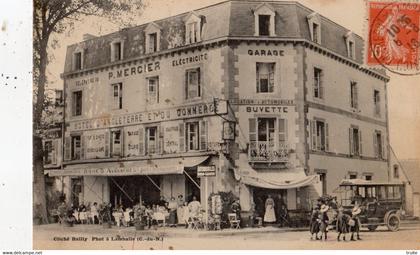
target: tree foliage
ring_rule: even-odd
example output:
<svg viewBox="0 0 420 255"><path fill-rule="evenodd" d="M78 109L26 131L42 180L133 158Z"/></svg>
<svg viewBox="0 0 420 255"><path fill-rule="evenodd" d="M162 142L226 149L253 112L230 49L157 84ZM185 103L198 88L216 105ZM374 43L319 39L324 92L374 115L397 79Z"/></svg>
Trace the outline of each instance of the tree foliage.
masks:
<svg viewBox="0 0 420 255"><path fill-rule="evenodd" d="M58 43L52 39L54 34L59 34L67 31L73 27L76 21L80 21L87 16L96 16L107 19L122 26L128 26L132 24L137 16L141 15L142 10L145 6L144 0L33 0L33 90L34 94L33 121L34 138L33 142L34 162L34 196L39 196L37 205L34 205L39 208L44 223L47 223L46 203L42 156L42 143L40 142L42 130L45 126L43 122L43 116L48 109L49 100L46 94L47 77L46 72L49 59L52 56L48 54L48 48Z"/></svg>

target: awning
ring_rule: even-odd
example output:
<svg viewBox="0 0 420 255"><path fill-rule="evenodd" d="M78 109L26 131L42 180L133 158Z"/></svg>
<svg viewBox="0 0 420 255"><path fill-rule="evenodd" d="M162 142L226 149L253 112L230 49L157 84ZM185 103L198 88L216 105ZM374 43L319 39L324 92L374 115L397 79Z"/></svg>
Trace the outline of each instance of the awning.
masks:
<svg viewBox="0 0 420 255"><path fill-rule="evenodd" d="M282 179L278 181L268 180L262 177L246 176L242 176L241 181L245 184L256 187L271 189L289 189L302 187L307 186L316 182L317 182L318 178L316 175L305 176L297 178L287 178L288 175L285 173L279 173L278 175L282 177Z"/></svg>
<svg viewBox="0 0 420 255"><path fill-rule="evenodd" d="M238 167L238 169L234 171L235 179L236 179L245 184L248 185L261 188L274 189L289 189L307 186L319 181L318 175L306 175L303 168L296 168L298 167L283 169L257 170L253 169L248 163L247 158L243 156L240 156Z"/></svg>
<svg viewBox="0 0 420 255"><path fill-rule="evenodd" d="M188 168L196 166L207 160L209 156L198 156L194 157L173 158L161 159L151 159L139 161L116 162L99 163L95 163L80 165L74 165L62 170L46 170L43 172L51 177L54 176L122 176L145 175L155 175L178 174L183 174L184 168Z"/></svg>

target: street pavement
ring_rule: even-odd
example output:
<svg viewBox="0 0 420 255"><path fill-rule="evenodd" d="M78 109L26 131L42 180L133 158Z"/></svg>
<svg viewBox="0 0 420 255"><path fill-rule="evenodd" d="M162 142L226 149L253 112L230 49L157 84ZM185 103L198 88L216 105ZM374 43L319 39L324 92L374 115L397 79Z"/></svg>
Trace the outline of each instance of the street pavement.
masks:
<svg viewBox="0 0 420 255"><path fill-rule="evenodd" d="M98 225L76 225L72 227L67 227L57 224L34 226L33 233L33 248L37 250L54 249L116 249L120 250L139 249L175 249L179 250L196 249L299 249L398 249L407 250L420 249L420 222L414 222L403 223L399 232L390 232L384 227L379 227L375 232L361 231L361 241L346 241L336 242L336 231L329 231L327 241L311 241L308 230L270 227L237 229L225 229L221 231L214 231L194 230L182 228L160 228L153 230L136 231L133 227L114 227L110 229L106 229Z"/></svg>

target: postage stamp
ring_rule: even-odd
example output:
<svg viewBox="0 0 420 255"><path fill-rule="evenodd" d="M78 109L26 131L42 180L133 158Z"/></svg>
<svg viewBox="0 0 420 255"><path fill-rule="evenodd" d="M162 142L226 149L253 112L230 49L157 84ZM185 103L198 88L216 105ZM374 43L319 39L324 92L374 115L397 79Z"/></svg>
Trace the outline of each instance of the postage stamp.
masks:
<svg viewBox="0 0 420 255"><path fill-rule="evenodd" d="M420 46L419 28L420 18L420 2L382 1L370 1L367 3L368 11L368 29L369 33L366 58L367 65L372 66L383 66L391 72L403 75L413 75L420 74L419 56Z"/></svg>

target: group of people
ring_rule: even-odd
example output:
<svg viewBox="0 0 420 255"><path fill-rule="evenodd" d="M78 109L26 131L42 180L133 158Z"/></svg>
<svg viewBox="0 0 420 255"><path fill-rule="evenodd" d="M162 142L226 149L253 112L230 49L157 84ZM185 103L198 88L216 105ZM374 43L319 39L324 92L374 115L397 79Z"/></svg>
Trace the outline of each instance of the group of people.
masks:
<svg viewBox="0 0 420 255"><path fill-rule="evenodd" d="M104 204L99 207L97 202L90 204L90 202L87 206L82 203L78 206L72 204L68 208L65 201L63 201L57 209L57 213L59 217L59 224L65 218L69 219L73 222L77 224L87 224L85 223L94 224L99 224L100 222L99 211L101 210L101 206L107 206Z"/></svg>
<svg viewBox="0 0 420 255"><path fill-rule="evenodd" d="M357 240L361 240L359 233L361 222L360 224L359 214L361 213L361 209L358 202L356 200L352 209L351 215L345 214L342 206L337 208L336 223L335 227L338 234L337 237L337 241L341 241L341 236L343 241L346 241L346 233L351 233L350 241L356 241L355 236L356 235ZM327 214L331 207L322 199L318 199L318 204L313 210L311 216L310 222L310 226L311 240L326 240L328 232L328 226L330 222L329 216Z"/></svg>
<svg viewBox="0 0 420 255"><path fill-rule="evenodd" d="M137 205L132 208L129 207L124 209L123 206L119 205L114 209L112 214L118 227L121 225L128 226L132 224L135 216L135 212L134 207L142 207L142 219L148 227L157 226L161 222L166 224L171 227L175 227L178 225L184 225L188 227L190 221L200 215L201 211L201 204L194 195L189 203L183 199L183 195L179 195L177 200L172 196L168 202L162 195L158 202L147 204L142 203Z"/></svg>

